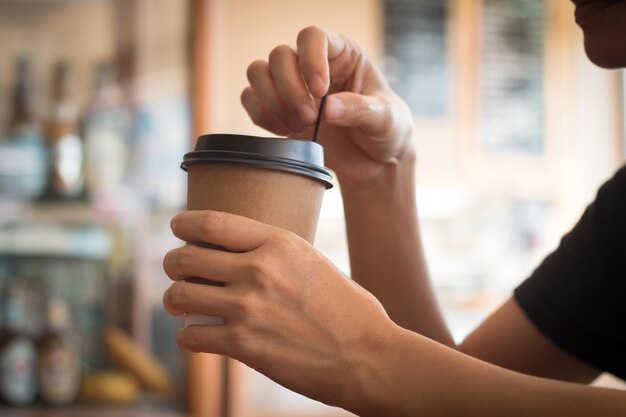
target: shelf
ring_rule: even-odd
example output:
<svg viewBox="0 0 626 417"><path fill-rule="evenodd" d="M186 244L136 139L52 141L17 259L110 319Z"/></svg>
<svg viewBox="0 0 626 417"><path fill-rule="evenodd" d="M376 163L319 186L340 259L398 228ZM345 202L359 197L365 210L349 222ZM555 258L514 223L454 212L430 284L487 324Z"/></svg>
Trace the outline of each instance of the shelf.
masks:
<svg viewBox="0 0 626 417"><path fill-rule="evenodd" d="M2 223L17 222L21 223L34 221L39 223L44 222L59 224L69 224L74 225L89 224L93 224L97 218L97 214L87 201L82 201L53 202L0 200L0 210L3 214Z"/></svg>
<svg viewBox="0 0 626 417"><path fill-rule="evenodd" d="M22 222L17 226L0 228L0 255L11 256L27 256L65 257L85 259L107 259L112 251L113 243L110 233L105 229L95 226L68 227L55 222L43 223L34 221L30 222Z"/></svg>

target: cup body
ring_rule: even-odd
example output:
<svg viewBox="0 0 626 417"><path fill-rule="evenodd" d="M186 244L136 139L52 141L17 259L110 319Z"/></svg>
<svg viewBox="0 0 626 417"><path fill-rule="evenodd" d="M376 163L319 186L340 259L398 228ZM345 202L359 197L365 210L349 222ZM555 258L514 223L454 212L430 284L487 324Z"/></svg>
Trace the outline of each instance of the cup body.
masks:
<svg viewBox="0 0 626 417"><path fill-rule="evenodd" d="M191 210L214 210L240 215L296 233L310 243L314 241L324 190L331 187L332 172L323 167L323 150L319 144L291 139L262 138L238 135L207 135L200 138L195 151L186 155L182 167L188 171L188 185L187 208ZM187 314L185 325L195 324L204 325L224 324L222 318ZM202 279L192 279L196 283Z"/></svg>
<svg viewBox="0 0 626 417"><path fill-rule="evenodd" d="M314 241L319 214L325 188L321 182L302 176L268 169L247 166L213 163L193 164L188 167L188 186L187 209L192 210L214 210L240 215L294 232L311 243Z"/></svg>

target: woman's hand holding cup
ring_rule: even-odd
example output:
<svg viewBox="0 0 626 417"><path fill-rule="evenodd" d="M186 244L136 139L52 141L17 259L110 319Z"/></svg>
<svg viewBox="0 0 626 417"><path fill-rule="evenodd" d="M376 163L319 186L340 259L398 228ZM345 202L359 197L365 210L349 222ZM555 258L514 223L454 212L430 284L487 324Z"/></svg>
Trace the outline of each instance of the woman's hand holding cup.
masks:
<svg viewBox="0 0 626 417"><path fill-rule="evenodd" d="M188 351L224 354L239 360L293 390L327 403L349 407L354 395L361 392L360 384L371 384L367 376L372 358L378 354L388 335L396 328L376 299L344 275L306 241L294 233L244 217L221 212L197 210L181 213L172 220L172 230L177 237L185 241L216 245L229 251L217 250L194 245L187 245L169 252L164 259L164 270L174 282L164 295L164 307L175 316L190 313L223 317L226 323L221 326L188 326L178 331L177 340L180 347ZM194 284L184 281L190 277L197 277L226 282L223 287Z"/></svg>

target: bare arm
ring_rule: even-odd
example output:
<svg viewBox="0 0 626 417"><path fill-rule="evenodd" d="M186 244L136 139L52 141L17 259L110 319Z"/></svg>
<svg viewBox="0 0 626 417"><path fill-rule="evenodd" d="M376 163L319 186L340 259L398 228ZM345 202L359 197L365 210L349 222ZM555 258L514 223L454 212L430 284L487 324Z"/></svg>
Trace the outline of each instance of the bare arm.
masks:
<svg viewBox="0 0 626 417"><path fill-rule="evenodd" d="M360 364L360 380L366 388L353 390L366 393L352 405L361 416L414 416L418 415L439 416L488 416L527 417L531 416L572 417L593 416L614 417L626 415L626 392L615 390L590 387L583 385L530 376L508 370L468 356L431 341L414 333L401 329L398 335L384 339L389 341L383 349L377 349L381 358L371 357ZM359 406L362 397L375 399L370 404ZM388 408L372 409L372 404L385 404Z"/></svg>
<svg viewBox="0 0 626 417"><path fill-rule="evenodd" d="M416 205L414 172L415 155L412 146L395 161L389 163L379 177L365 188L356 188L342 184L342 189L351 264L352 278L378 298L391 318L400 326L421 334L448 346L454 346L454 342L444 321L433 292L421 241Z"/></svg>
<svg viewBox="0 0 626 417"><path fill-rule="evenodd" d="M175 282L164 296L166 308L174 314L193 313L225 317L225 326L189 326L179 331L177 341L186 350L225 354L243 362L289 388L329 404L341 406L362 416L525 416L577 417L582 416L624 417L626 410L626 393L530 376L502 368L459 352L393 323L373 296L342 275L332 264L302 239L285 231L243 217L208 211L189 211L178 216L172 221L175 235L188 242L204 242L228 248L231 252L190 245L171 251L164 260L165 271ZM218 287L184 282L190 276L224 280L226 286ZM522 354L533 354L526 349Z"/></svg>
<svg viewBox="0 0 626 417"><path fill-rule="evenodd" d="M539 331L528 319L514 300L510 299L480 326L458 347L454 343L434 295L422 246L415 200L414 155L410 151L396 161L390 163L373 184L366 188L358 188L342 185L351 263L352 277L380 300L389 315L398 325L485 361L513 370L531 375L582 383L591 383L601 372L573 356L556 345Z"/></svg>
<svg viewBox="0 0 626 417"><path fill-rule="evenodd" d="M525 315L515 300L511 298L489 317L461 343L458 349L467 354L502 367L527 374L548 378L587 384L599 376L600 371L572 355L555 344L538 330Z"/></svg>

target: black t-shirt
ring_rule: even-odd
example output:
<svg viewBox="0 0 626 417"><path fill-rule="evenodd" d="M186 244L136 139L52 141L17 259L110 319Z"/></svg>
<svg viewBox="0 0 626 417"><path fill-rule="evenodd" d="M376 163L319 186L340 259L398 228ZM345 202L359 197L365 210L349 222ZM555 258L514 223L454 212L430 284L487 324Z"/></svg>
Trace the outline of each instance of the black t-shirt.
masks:
<svg viewBox="0 0 626 417"><path fill-rule="evenodd" d="M563 237L558 248L546 258L527 280L514 290L514 296L524 312L539 330L558 345L575 356L601 370L606 371L626 380L626 165L600 188L594 202L588 207L575 227Z"/></svg>

